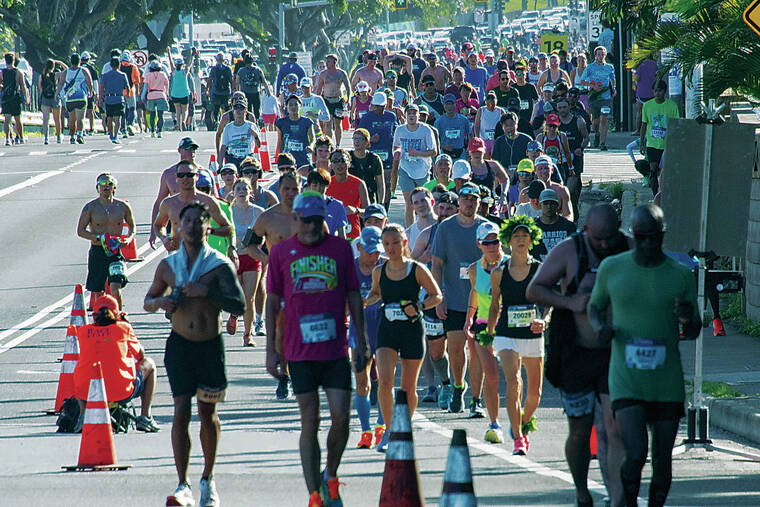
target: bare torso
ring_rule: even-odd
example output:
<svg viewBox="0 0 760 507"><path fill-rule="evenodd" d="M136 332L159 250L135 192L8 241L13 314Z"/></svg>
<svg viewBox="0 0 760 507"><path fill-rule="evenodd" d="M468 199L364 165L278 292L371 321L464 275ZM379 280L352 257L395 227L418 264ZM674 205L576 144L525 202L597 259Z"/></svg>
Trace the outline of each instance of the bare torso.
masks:
<svg viewBox="0 0 760 507"><path fill-rule="evenodd" d="M110 204L106 204L99 198L91 201L86 204L82 212L88 222L89 231L95 234L103 234L107 233L115 235L121 235L123 226L127 216L128 211L127 204L123 201L114 198ZM95 245L100 244L95 239L90 242Z"/></svg>
<svg viewBox="0 0 760 507"><path fill-rule="evenodd" d="M343 70L337 68L331 72L328 68L320 73L320 77L322 80L322 84L321 95L325 98L341 97L341 88L345 80L347 80L347 76Z"/></svg>

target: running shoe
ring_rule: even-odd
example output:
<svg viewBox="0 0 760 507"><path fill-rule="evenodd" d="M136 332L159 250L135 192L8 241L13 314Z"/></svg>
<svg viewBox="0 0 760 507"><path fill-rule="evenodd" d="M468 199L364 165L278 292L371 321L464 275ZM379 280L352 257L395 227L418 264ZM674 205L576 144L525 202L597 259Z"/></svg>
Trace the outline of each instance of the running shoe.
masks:
<svg viewBox="0 0 760 507"><path fill-rule="evenodd" d="M191 507L195 506L195 501L190 486L187 482L181 482L178 486L173 494L167 497L166 506L176 506Z"/></svg>
<svg viewBox="0 0 760 507"><path fill-rule="evenodd" d="M246 347L256 347L256 343L251 334L252 333L247 333L243 335L243 346Z"/></svg>
<svg viewBox="0 0 760 507"><path fill-rule="evenodd" d="M525 437L520 437L514 440L514 446L513 455L527 455L527 448L525 440Z"/></svg>
<svg viewBox="0 0 760 507"><path fill-rule="evenodd" d="M57 144L61 144L62 142L62 138L59 134L56 138L56 140Z"/></svg>
<svg viewBox="0 0 760 507"><path fill-rule="evenodd" d="M479 406L479 399L475 398L470 399L469 414L468 418L472 419L478 418L484 418L483 412Z"/></svg>
<svg viewBox="0 0 760 507"><path fill-rule="evenodd" d="M326 507L343 507L343 503L340 497L339 488L341 485L345 485L345 483L341 483L337 477L330 478L326 482L326 494L323 498L326 502Z"/></svg>
<svg viewBox="0 0 760 507"><path fill-rule="evenodd" d="M324 507L324 502L323 504L322 498L319 492L320 491L315 491L310 494L309 500L308 507Z"/></svg>
<svg viewBox="0 0 760 507"><path fill-rule="evenodd" d="M648 176L644 176L643 179L642 187L647 188L650 186L649 178Z"/></svg>
<svg viewBox="0 0 760 507"><path fill-rule="evenodd" d="M127 127L127 132L129 136L134 136L135 134L134 128L131 125Z"/></svg>
<svg viewBox="0 0 760 507"><path fill-rule="evenodd" d="M74 137L72 135L70 138L70 144L76 144L76 141Z"/></svg>
<svg viewBox="0 0 760 507"><path fill-rule="evenodd" d="M263 319L259 319L255 321L254 326L254 334L258 336L265 335L265 332Z"/></svg>
<svg viewBox="0 0 760 507"><path fill-rule="evenodd" d="M237 327L237 323L238 317L236 316L231 314L227 322L226 327L228 334L233 335L236 333Z"/></svg>
<svg viewBox="0 0 760 507"><path fill-rule="evenodd" d="M112 143L115 144L121 144L121 143L118 138L114 137L112 140Z"/></svg>
<svg viewBox="0 0 760 507"><path fill-rule="evenodd" d="M356 447L360 449L370 449L372 446L373 436L371 430L362 432L361 438Z"/></svg>
<svg viewBox="0 0 760 507"><path fill-rule="evenodd" d="M5 146L11 146L11 142L7 137L6 139Z"/></svg>
<svg viewBox="0 0 760 507"><path fill-rule="evenodd" d="M493 421L495 422L490 423L489 427L485 433L484 438L485 442L496 443L503 443L503 430L498 421Z"/></svg>
<svg viewBox="0 0 760 507"><path fill-rule="evenodd" d="M714 336L724 336L726 335L724 327L721 319L720 318L716 318L714 319L713 320L713 326L714 328L713 332Z"/></svg>
<svg viewBox="0 0 760 507"><path fill-rule="evenodd" d="M157 134L157 138L162 138L162 133L160 130Z"/></svg>
<svg viewBox="0 0 760 507"><path fill-rule="evenodd" d="M601 143L599 147L600 151L607 151L608 149L605 143Z"/></svg>
<svg viewBox="0 0 760 507"><path fill-rule="evenodd" d="M79 144L84 144L84 138L80 135L78 135L76 139L76 142Z"/></svg>
<svg viewBox="0 0 760 507"><path fill-rule="evenodd" d="M537 420L535 415L533 415L528 422L522 422L522 431L523 435L527 435L528 433L537 431Z"/></svg>
<svg viewBox="0 0 760 507"><path fill-rule="evenodd" d="M387 449L389 442L389 431L384 431L382 437L381 441L376 445L376 448L377 452L384 453L388 450Z"/></svg>
<svg viewBox="0 0 760 507"><path fill-rule="evenodd" d="M427 391L425 395L422 399L422 402L427 403L432 403L436 402L438 397L437 394L437 390L436 386L428 386L428 387Z"/></svg>
<svg viewBox="0 0 760 507"><path fill-rule="evenodd" d="M448 410L449 404L451 400L452 394L452 387L450 383L441 386L441 391L438 397L438 405L440 409L444 410Z"/></svg>
<svg viewBox="0 0 760 507"><path fill-rule="evenodd" d="M217 507L220 505L219 498L214 481L212 476L207 479L201 478L200 483L201 496L199 504L199 507Z"/></svg>
<svg viewBox="0 0 760 507"><path fill-rule="evenodd" d="M386 431L386 426L384 425L377 425L374 431L375 439L375 444L376 448L379 445L383 438Z"/></svg>
<svg viewBox="0 0 760 507"><path fill-rule="evenodd" d="M449 413L459 413L463 411L464 399L464 393L467 387L465 382L464 385L460 387L454 386L452 395L448 410Z"/></svg>
<svg viewBox="0 0 760 507"><path fill-rule="evenodd" d="M44 140L44 145L48 145L49 143L47 136Z"/></svg>
<svg viewBox="0 0 760 507"><path fill-rule="evenodd" d="M156 133L152 131L151 132L151 138L155 138L156 137Z"/></svg>
<svg viewBox="0 0 760 507"><path fill-rule="evenodd" d="M284 400L288 399L290 395L289 382L289 378L286 374L279 379L278 386L276 390L276 400Z"/></svg>
<svg viewBox="0 0 760 507"><path fill-rule="evenodd" d="M160 431L160 428L155 421L153 417L148 417L143 415L139 415L135 420L135 426L137 430L151 433Z"/></svg>

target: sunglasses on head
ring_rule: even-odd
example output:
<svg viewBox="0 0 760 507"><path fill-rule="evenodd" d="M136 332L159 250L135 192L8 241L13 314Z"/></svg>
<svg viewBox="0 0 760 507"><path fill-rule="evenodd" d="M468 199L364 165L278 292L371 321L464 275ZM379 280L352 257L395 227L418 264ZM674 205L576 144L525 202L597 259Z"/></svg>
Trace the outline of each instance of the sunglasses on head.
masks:
<svg viewBox="0 0 760 507"><path fill-rule="evenodd" d="M242 169L241 170L242 174L255 174L259 172L259 171L257 168L253 167L246 167Z"/></svg>
<svg viewBox="0 0 760 507"><path fill-rule="evenodd" d="M303 217L299 217L299 219L302 223L306 224L315 225L320 225L324 218L318 215L313 215L315 216Z"/></svg>
<svg viewBox="0 0 760 507"><path fill-rule="evenodd" d="M193 172L177 172L176 175L177 178L193 178L199 173Z"/></svg>
<svg viewBox="0 0 760 507"><path fill-rule="evenodd" d="M500 240L498 239L494 239L492 240L484 240L479 243L484 246L491 246L496 245L500 243Z"/></svg>

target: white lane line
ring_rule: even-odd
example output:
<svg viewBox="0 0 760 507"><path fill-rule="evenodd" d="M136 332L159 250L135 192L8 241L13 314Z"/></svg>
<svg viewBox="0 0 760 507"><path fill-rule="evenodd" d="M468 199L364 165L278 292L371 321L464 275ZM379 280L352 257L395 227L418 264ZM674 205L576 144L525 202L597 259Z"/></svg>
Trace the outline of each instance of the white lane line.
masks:
<svg viewBox="0 0 760 507"><path fill-rule="evenodd" d="M136 149L120 149L119 151L120 155L122 153L135 153L136 151Z"/></svg>
<svg viewBox="0 0 760 507"><path fill-rule="evenodd" d="M177 151L178 150L167 149L163 149L159 151L161 152L159 153L173 153Z"/></svg>
<svg viewBox="0 0 760 507"><path fill-rule="evenodd" d="M0 198L16 191L39 183L51 177L59 175L72 168L82 164L93 158L103 154L102 152L92 154L77 161L67 165L58 170L50 171L34 176L20 183L1 189L0 190Z"/></svg>
<svg viewBox="0 0 760 507"><path fill-rule="evenodd" d="M78 149L80 150L76 150L72 153L75 155L91 153L92 151L92 149Z"/></svg>
<svg viewBox="0 0 760 507"><path fill-rule="evenodd" d="M0 152L0 157L4 156L6 153L7 152Z"/></svg>
<svg viewBox="0 0 760 507"><path fill-rule="evenodd" d="M45 155L49 152L45 151L31 151L30 153L29 151L29 156L40 156Z"/></svg>

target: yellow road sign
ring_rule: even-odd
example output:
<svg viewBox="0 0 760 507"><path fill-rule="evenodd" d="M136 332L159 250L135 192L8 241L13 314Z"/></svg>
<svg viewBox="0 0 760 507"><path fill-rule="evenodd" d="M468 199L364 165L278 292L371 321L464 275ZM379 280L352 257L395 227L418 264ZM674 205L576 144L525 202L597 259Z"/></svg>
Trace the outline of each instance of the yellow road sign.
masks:
<svg viewBox="0 0 760 507"><path fill-rule="evenodd" d="M548 31L541 34L541 51L550 54L554 51L563 49L567 51L568 47L568 33L561 33L550 31ZM760 0L756 1L760 2Z"/></svg>
<svg viewBox="0 0 760 507"><path fill-rule="evenodd" d="M743 15L743 20L756 34L760 35L760 0L755 0L744 10Z"/></svg>

